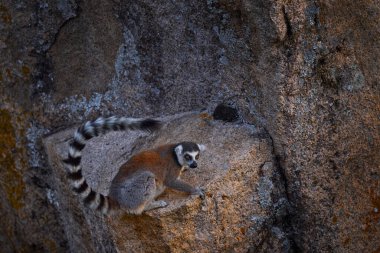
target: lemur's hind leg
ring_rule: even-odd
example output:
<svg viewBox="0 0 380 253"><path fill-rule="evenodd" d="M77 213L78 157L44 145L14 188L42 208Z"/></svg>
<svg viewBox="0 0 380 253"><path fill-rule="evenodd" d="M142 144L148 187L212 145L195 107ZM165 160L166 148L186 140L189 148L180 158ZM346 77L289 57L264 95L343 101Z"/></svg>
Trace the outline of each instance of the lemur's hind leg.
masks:
<svg viewBox="0 0 380 253"><path fill-rule="evenodd" d="M163 193L166 187L164 186L159 187L161 186L156 185L156 190L155 195L154 195L152 200L146 205L144 211L148 211L153 209L165 207L168 205L167 202L163 201L164 200L155 201L156 198Z"/></svg>
<svg viewBox="0 0 380 253"><path fill-rule="evenodd" d="M144 211L165 206L167 205L162 201L154 201L157 193L157 188L154 174L148 171L142 171L135 174L121 183L117 185L113 185L110 191L110 196L117 199L122 209L124 209L128 212L134 214L140 214Z"/></svg>

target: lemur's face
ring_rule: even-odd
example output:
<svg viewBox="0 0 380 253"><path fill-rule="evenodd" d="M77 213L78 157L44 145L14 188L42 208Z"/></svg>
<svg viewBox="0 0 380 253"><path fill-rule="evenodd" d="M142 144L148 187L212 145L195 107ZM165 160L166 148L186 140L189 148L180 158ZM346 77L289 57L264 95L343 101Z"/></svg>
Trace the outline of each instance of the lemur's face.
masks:
<svg viewBox="0 0 380 253"><path fill-rule="evenodd" d="M190 168L197 168L197 162L199 158L200 154L200 152L205 150L205 146L200 144L198 144L191 142L181 142L183 143L179 143L175 148L175 152L179 163L182 166Z"/></svg>

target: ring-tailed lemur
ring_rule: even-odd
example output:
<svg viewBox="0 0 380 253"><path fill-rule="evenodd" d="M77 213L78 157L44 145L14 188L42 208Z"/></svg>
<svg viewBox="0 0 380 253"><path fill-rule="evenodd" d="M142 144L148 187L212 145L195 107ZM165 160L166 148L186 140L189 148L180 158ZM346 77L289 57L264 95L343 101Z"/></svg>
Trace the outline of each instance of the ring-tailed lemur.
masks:
<svg viewBox="0 0 380 253"><path fill-rule="evenodd" d="M108 214L112 211L118 210L122 210L132 214L140 214L144 211L167 206L166 201L156 201L155 199L168 187L185 192L203 197L205 193L198 187L195 188L179 179L181 172L186 168L196 168L200 152L205 150L205 146L191 142L183 142L175 144L169 144L158 147L154 149L141 152L133 156L125 163L120 167L118 172L111 184L109 195L106 196L95 191L87 184L86 179L82 176L81 161L82 151L85 147L86 141L100 134L104 134L109 131L130 130L141 130L150 132L155 131L160 128L162 122L152 119L143 119L108 117L110 118L99 118L94 121L90 121L78 128L70 145L68 154L68 158L64 160L68 173L68 178L72 181L73 190L81 196L84 202L92 208L100 211L104 214Z"/></svg>

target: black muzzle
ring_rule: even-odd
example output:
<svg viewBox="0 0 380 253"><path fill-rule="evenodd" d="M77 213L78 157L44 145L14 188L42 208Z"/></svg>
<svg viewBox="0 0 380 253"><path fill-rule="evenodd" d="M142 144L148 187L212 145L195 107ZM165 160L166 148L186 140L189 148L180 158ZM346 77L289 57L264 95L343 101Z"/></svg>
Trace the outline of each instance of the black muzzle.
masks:
<svg viewBox="0 0 380 253"><path fill-rule="evenodd" d="M197 168L197 164L195 161L193 162L188 166L191 168Z"/></svg>

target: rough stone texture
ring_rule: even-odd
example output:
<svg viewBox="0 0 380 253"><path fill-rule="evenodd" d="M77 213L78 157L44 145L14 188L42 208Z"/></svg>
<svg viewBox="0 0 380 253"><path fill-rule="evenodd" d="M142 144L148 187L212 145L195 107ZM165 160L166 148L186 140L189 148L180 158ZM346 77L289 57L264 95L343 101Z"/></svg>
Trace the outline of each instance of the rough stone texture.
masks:
<svg viewBox="0 0 380 253"><path fill-rule="evenodd" d="M52 167L48 165L41 141L42 136L100 115L159 116L206 108L211 112L219 104L224 103L238 109L240 120L265 128L273 141L275 154L283 175L283 183L286 187L286 197L290 204L289 215L281 221L284 225L279 232L276 225L267 232L290 241L291 250L310 252L375 252L380 250L380 188L380 138L379 31L380 7L377 1L280 0L238 1L223 0L191 1L97 1L51 0L15 1L3 0L0 4L0 163L0 215L0 242L5 252L22 251L64 252L68 250L68 235L55 201L61 193L57 191ZM268 244L264 243L253 250L265 252ZM269 241L282 245L281 240L273 237Z"/></svg>
<svg viewBox="0 0 380 253"><path fill-rule="evenodd" d="M135 152L167 143L174 143L186 140L192 140L206 145L208 150L201 154L200 167L182 174L181 178L190 184L202 187L206 193L206 197L203 201L196 197L171 190L167 190L161 198L169 203L168 207L155 210L140 216L122 214L114 217L104 218L84 207L70 189L61 161L67 155L68 141L73 134L74 128L50 136L44 141L50 161L53 167L59 194L57 204L66 223L65 227L71 251L90 252L209 252L213 251L246 252L255 245L269 243L269 237L279 238L281 236L268 233L268 228L282 225L276 221L286 215L287 202L284 196L284 188L280 179L281 176L276 168L270 139L252 125L225 123L213 120L207 113L191 113L162 119L166 122L161 131L150 136L139 132L113 133L91 140L84 151L82 163L85 176L91 186L104 194L108 193L110 183L121 165ZM291 243L285 239L283 247L288 250ZM281 227L277 227L278 233L285 234ZM274 245L269 246L274 250Z"/></svg>
<svg viewBox="0 0 380 253"><path fill-rule="evenodd" d="M379 238L380 234L378 205L380 193L379 181L380 169L380 120L379 65L375 64L380 54L378 46L379 30L375 23L379 21L379 5L368 1L353 5L348 1L337 2L325 1L294 1L289 4L283 3L283 11L287 28L287 37L280 42L269 45L270 54L264 51L256 62L260 66L255 68L255 76L265 77L262 83L269 84L258 87L259 94L255 102L256 108L263 117L263 122L273 139L287 182L288 199L292 205L291 217L292 237L298 250L309 252L377 252L380 248ZM263 73L275 73L268 76Z"/></svg>
<svg viewBox="0 0 380 253"><path fill-rule="evenodd" d="M67 22L71 23L62 27L57 35L56 42L52 46L48 53L52 61L54 82L52 82L52 89L55 91L52 94L53 101L58 102L65 98L79 94L87 98L93 94L106 92L107 88L104 84L112 81L114 70L114 61L122 40L122 27L115 17L112 10L114 4L110 1L103 1L83 1L78 17ZM91 56L96 55L96 57Z"/></svg>

